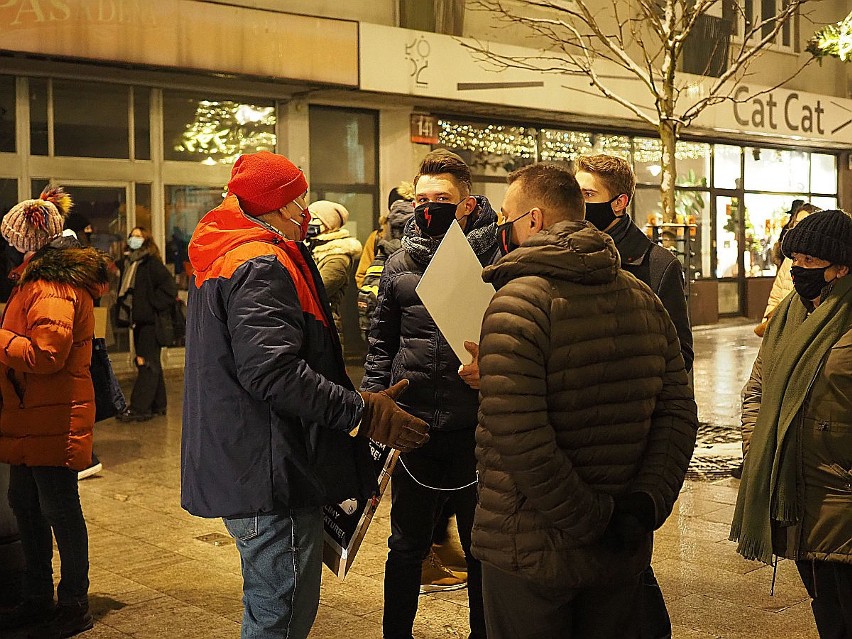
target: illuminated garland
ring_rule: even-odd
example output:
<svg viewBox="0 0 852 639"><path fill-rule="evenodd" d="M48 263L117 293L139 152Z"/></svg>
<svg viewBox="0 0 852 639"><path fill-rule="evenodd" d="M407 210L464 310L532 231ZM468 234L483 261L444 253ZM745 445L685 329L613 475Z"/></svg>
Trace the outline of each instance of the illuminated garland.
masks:
<svg viewBox="0 0 852 639"><path fill-rule="evenodd" d="M829 25L818 31L808 42L806 51L818 58L827 57L834 57L846 62L852 61L852 12L845 19L835 25Z"/></svg>
<svg viewBox="0 0 852 639"><path fill-rule="evenodd" d="M461 149L477 153L483 153L495 155L502 155L525 159L535 158L536 150L536 144L535 129L500 125L484 125L460 123L443 120L439 120L439 141L441 145L451 148Z"/></svg>

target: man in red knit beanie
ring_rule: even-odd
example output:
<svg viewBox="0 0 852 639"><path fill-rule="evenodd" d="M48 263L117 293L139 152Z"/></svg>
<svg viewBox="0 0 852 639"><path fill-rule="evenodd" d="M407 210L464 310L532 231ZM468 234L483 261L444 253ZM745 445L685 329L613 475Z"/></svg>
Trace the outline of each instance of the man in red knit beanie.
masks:
<svg viewBox="0 0 852 639"><path fill-rule="evenodd" d="M187 251L195 272L189 288L182 450L181 505L197 517L222 517L240 552L244 585L243 638L307 638L319 604L323 529L322 506L353 498L369 499L377 488L367 437L406 452L426 442L428 425L398 408L395 399L408 384L407 379L382 392L356 393L345 369L340 344L319 274L303 241L310 217L306 203L307 183L304 174L284 156L263 152L241 156L234 165L225 200L198 223Z"/></svg>

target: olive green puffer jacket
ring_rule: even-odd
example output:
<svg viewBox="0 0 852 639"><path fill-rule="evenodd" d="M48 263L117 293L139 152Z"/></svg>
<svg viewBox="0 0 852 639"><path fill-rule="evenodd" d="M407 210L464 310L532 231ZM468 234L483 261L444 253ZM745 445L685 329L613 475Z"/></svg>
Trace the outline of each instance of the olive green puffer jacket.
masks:
<svg viewBox="0 0 852 639"><path fill-rule="evenodd" d="M473 533L474 556L485 562L553 588L577 588L616 583L637 575L650 563L652 533L640 534L628 547L606 532L616 496L643 492L654 502L653 525L658 528L669 515L681 487L694 445L697 427L696 407L687 379L676 330L658 298L644 283L620 269L619 257L611 239L584 222L562 222L533 237L483 273L499 289L484 318L480 349L481 397L477 435L479 498Z"/></svg>

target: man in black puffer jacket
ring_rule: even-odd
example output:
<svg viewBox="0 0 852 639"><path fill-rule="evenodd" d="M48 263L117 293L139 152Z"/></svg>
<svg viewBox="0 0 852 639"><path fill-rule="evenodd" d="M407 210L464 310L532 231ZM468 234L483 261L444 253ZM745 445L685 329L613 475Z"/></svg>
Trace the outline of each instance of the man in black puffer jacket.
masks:
<svg viewBox="0 0 852 639"><path fill-rule="evenodd" d="M459 377L460 363L420 300L415 289L446 231L457 219L483 266L490 263L497 257L496 216L485 197L470 195L470 170L461 158L452 153L441 150L427 154L415 179L415 218L408 223L400 250L387 260L380 283L377 308L369 334L369 345L362 391L381 390L406 377L411 383L399 406L430 424L431 439L422 449L403 455L393 475L390 548L385 573L384 639L410 639L417 606L422 562L431 548L433 526L444 503L450 500L456 512L460 539L467 561L470 610L471 638L485 637L480 564L470 555L470 537L476 503L474 439L477 421L478 393ZM433 490L423 485L442 489L468 486L456 491Z"/></svg>

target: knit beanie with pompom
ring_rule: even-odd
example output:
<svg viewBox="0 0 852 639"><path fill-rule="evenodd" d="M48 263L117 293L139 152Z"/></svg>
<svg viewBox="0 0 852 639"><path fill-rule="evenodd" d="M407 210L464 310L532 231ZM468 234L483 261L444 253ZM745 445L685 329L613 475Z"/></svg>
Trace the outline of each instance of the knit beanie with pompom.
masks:
<svg viewBox="0 0 852 639"><path fill-rule="evenodd" d="M26 200L17 204L5 215L0 223L0 233L7 242L21 253L36 251L46 245L55 237L62 233L64 221L72 206L71 197L60 187L47 186L42 192L38 199Z"/></svg>

